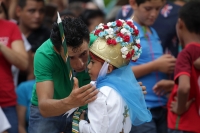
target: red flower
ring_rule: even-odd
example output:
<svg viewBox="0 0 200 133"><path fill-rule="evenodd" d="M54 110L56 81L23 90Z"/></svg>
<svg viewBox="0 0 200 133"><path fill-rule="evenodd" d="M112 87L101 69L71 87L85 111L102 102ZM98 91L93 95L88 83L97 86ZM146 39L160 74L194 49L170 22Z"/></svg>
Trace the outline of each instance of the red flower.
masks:
<svg viewBox="0 0 200 133"><path fill-rule="evenodd" d="M112 39L112 44L114 45L118 44L117 43L115 39Z"/></svg>
<svg viewBox="0 0 200 133"><path fill-rule="evenodd" d="M107 42L108 45L116 45L117 43L115 39L108 39Z"/></svg>
<svg viewBox="0 0 200 133"><path fill-rule="evenodd" d="M124 33L123 35L120 31L118 34L117 32L117 36L121 37L122 39L124 37Z"/></svg>
<svg viewBox="0 0 200 133"><path fill-rule="evenodd" d="M106 25L102 26L105 28L103 29L108 29L110 28Z"/></svg>
<svg viewBox="0 0 200 133"><path fill-rule="evenodd" d="M137 36L138 36L139 32L139 30L137 29L134 30L134 35Z"/></svg>
<svg viewBox="0 0 200 133"><path fill-rule="evenodd" d="M140 44L136 44L136 45L140 50L141 46Z"/></svg>
<svg viewBox="0 0 200 133"><path fill-rule="evenodd" d="M131 27L132 25L133 27L133 23L130 21L125 22Z"/></svg>
<svg viewBox="0 0 200 133"><path fill-rule="evenodd" d="M107 42L108 45L111 45L112 43L112 39L108 39Z"/></svg>
<svg viewBox="0 0 200 133"><path fill-rule="evenodd" d="M133 56L135 51L133 49L131 52L131 58Z"/></svg>
<svg viewBox="0 0 200 133"><path fill-rule="evenodd" d="M101 31L102 30L95 30L95 33L94 34L98 36Z"/></svg>
<svg viewBox="0 0 200 133"><path fill-rule="evenodd" d="M130 52L126 55L126 59L129 59L131 56Z"/></svg>
<svg viewBox="0 0 200 133"><path fill-rule="evenodd" d="M130 40L130 36L126 35L123 37L124 42L129 42Z"/></svg>
<svg viewBox="0 0 200 133"><path fill-rule="evenodd" d="M116 24L119 28L120 27L124 24L119 20L116 20Z"/></svg>

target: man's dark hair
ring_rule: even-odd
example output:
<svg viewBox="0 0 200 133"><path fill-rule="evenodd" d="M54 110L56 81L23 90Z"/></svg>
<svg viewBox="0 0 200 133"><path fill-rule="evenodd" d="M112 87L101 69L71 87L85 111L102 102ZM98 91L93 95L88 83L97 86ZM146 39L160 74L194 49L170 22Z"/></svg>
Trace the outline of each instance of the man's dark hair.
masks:
<svg viewBox="0 0 200 133"><path fill-rule="evenodd" d="M66 40L67 46L69 46L75 49L76 48L80 46L83 42L83 40L89 42L89 31L87 27L83 21L79 18L75 18L67 17L63 19L62 22L64 30L64 32ZM53 44L58 51L60 51L62 44L61 38L58 25L56 22L54 22L53 27L51 31L51 33L50 38Z"/></svg>
<svg viewBox="0 0 200 133"><path fill-rule="evenodd" d="M24 8L26 6L26 2L29 0L18 0L18 6L22 8ZM43 2L44 4L44 0L31 0L34 1L39 2Z"/></svg>
<svg viewBox="0 0 200 133"><path fill-rule="evenodd" d="M4 19L8 20L9 19L8 12L8 11L4 3L2 2L1 1L0 6L1 6L4 13L5 13L5 17L7 17Z"/></svg>
<svg viewBox="0 0 200 133"><path fill-rule="evenodd" d="M200 34L200 1L196 1L198 0L194 1L191 1L187 3L182 7L181 8L179 12L179 17L185 24L188 30L193 33Z"/></svg>
<svg viewBox="0 0 200 133"><path fill-rule="evenodd" d="M86 9L80 16L80 17L88 27L90 25L90 21L88 21L97 17L103 17L104 19L105 15L104 12L102 10L98 9L94 10L95 9Z"/></svg>
<svg viewBox="0 0 200 133"><path fill-rule="evenodd" d="M135 0L135 1L139 7L140 4L147 2L145 1L153 1L151 0ZM164 1L166 0L162 0L160 1Z"/></svg>

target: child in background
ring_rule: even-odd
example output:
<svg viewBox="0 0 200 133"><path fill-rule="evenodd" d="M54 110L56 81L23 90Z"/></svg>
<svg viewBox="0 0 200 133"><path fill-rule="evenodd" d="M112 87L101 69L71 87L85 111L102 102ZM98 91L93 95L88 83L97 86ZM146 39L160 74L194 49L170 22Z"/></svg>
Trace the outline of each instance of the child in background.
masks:
<svg viewBox="0 0 200 133"><path fill-rule="evenodd" d="M131 125L139 125L145 122L149 122L151 119L151 115L145 104L144 97L131 69L131 67L127 66L130 60L136 61L139 57L141 52L141 48L139 42L138 31L131 20L127 21L122 20L118 20L115 22L110 22L105 25L101 23L97 27L93 33L98 37L91 46L90 49L91 60L88 66L88 72L91 78L92 82L99 90L99 92L95 101L88 104L88 114L89 122L85 121L82 113L79 125L79 129L81 133L129 133L131 129Z"/></svg>
<svg viewBox="0 0 200 133"><path fill-rule="evenodd" d="M154 23L157 18L160 11L165 2L164 0L130 0L133 10L134 10L133 15L134 16L133 20L139 31L140 35L140 42L142 49L143 54L140 57L136 62L130 61L129 65L131 66L135 76L137 80L142 82L146 87L148 93L145 97L145 100L148 108L149 108L152 115L152 120L139 126L133 126L131 133L167 133L167 109L166 107L168 99L166 94L167 94L171 88L171 83L173 88L173 81L168 81L167 78L168 78L167 74L173 73L176 59L172 55L168 54L164 54L161 43L156 31L151 27ZM169 84L169 88L165 87L164 88L160 87L154 90L154 86L161 81L163 81ZM158 93L159 90L162 93Z"/></svg>
<svg viewBox="0 0 200 133"><path fill-rule="evenodd" d="M168 123L169 133L200 133L200 125L199 127L200 119L200 71L195 68L196 66L198 69L198 59L200 56L200 14L199 16L200 8L200 1L192 1L187 3L181 8L179 14L179 18L177 22L176 28L179 40L184 49L179 53L176 64L175 71L175 79L174 77L175 84L174 88L170 96L168 110Z"/></svg>

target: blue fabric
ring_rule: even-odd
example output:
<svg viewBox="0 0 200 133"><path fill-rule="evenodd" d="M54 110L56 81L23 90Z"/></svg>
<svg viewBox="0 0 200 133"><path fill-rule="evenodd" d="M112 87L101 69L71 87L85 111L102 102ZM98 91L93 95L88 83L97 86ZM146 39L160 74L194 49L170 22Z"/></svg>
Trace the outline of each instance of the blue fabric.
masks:
<svg viewBox="0 0 200 133"><path fill-rule="evenodd" d="M12 127L7 130L8 132L9 133L18 133L18 121L16 107L14 106L9 106L11 107L6 107L2 108L2 109L8 120L11 126ZM2 122L0 119L0 124Z"/></svg>
<svg viewBox="0 0 200 133"><path fill-rule="evenodd" d="M17 95L17 103L20 105L25 106L27 110L26 113L26 121L27 123L29 119L30 109L31 101L33 86L35 84L35 80L31 80L23 82L17 87L16 91Z"/></svg>
<svg viewBox="0 0 200 133"><path fill-rule="evenodd" d="M63 115L52 117L50 117L44 118L40 113L38 106L31 105L30 112L31 112L30 115L29 122L28 133L62 133L60 132L67 133L72 133L72 118L73 114L71 115L67 118L67 115Z"/></svg>
<svg viewBox="0 0 200 133"><path fill-rule="evenodd" d="M159 36L162 43L164 53L167 49L176 57L177 57L179 51L178 50L178 43L179 45L178 39L176 34L176 30L175 27L178 17L178 12L180 8L180 6L176 5L173 3L168 1L165 5L169 5L173 7L172 8L169 12L168 10L168 16L166 17L165 18L161 12L160 12L155 22L152 26L155 29ZM116 17L116 19L122 19L126 20L126 19L130 18L133 13L133 10L130 5L126 5L122 7L122 8L119 12Z"/></svg>
<svg viewBox="0 0 200 133"><path fill-rule="evenodd" d="M115 70L103 77L99 77L97 80L97 88L100 88L104 86L108 86L114 89L123 99L127 105L129 109L129 114L133 125L139 125L146 122L149 122L152 118L150 111L147 109L143 94L141 88L135 78L131 68L127 66L120 68Z"/></svg>
<svg viewBox="0 0 200 133"><path fill-rule="evenodd" d="M146 37L144 32L141 26L138 24L134 22L140 32L140 43L142 47L142 53L139 59L135 62L131 61L129 64L129 66L135 66L147 63L157 59L163 55L162 46L161 46L159 38L156 32L153 28L150 28L152 33L147 33L149 37L149 39ZM137 79L140 83L140 80L146 87L148 93L147 94L145 97L146 103L147 103L147 107L152 108L161 106L165 106L167 102L167 98L164 96L157 96L153 91L153 86L159 81L168 77L163 73L156 71Z"/></svg>

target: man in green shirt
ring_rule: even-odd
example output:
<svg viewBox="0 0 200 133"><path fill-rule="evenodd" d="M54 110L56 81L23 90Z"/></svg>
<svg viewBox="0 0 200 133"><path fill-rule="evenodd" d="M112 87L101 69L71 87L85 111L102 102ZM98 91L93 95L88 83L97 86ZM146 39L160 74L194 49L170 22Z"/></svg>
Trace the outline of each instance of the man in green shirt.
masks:
<svg viewBox="0 0 200 133"><path fill-rule="evenodd" d="M72 129L71 126L71 121L72 117L66 118L63 114L73 108L86 105L86 104L95 100L97 95L98 91L95 87L89 84L90 80L89 76L85 70L87 67L89 51L88 50L88 46L90 38L89 36L89 32L86 25L79 19L71 18L67 18L63 20L63 24L70 62L72 68L74 69L76 78L74 80L74 86L72 91L69 87L69 83L66 64L66 59L63 48L57 23L54 23L51 33L50 39L48 40L39 47L35 54L34 61L34 73L36 80L36 84L34 85L33 94L31 102L32 103L30 111L29 129L29 133L56 133L63 132L70 133Z"/></svg>

